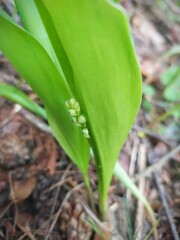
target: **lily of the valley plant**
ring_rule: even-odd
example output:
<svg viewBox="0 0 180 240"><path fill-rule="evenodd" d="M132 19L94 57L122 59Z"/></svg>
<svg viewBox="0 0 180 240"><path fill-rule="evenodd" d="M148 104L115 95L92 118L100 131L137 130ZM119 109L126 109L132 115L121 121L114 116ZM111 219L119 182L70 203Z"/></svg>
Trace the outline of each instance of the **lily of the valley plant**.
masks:
<svg viewBox="0 0 180 240"><path fill-rule="evenodd" d="M6 56L43 102L49 123L56 138L69 156L81 171L90 196L92 198L91 189L88 177L88 169L90 154L90 148L92 148L98 175L99 206L101 216L104 220L107 212L107 195L114 167L120 151L136 116L141 100L141 76L129 30L128 22L125 14L119 5L109 0L63 0L59 1L53 0L15 0L16 5L23 23L23 29L0 9L0 49Z"/></svg>

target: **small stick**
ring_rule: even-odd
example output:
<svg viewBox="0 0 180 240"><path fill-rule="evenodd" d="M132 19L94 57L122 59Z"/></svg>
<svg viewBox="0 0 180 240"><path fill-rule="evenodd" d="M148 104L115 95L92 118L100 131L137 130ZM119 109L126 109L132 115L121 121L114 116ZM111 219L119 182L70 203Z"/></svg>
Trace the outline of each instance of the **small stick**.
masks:
<svg viewBox="0 0 180 240"><path fill-rule="evenodd" d="M107 227L105 222L101 222L94 213L88 206L81 198L81 197L76 194L75 193L76 197L76 199L77 197L80 201L84 210L94 223L96 223L99 228L100 229L104 231L105 233L109 233L110 234L111 232L111 230L108 226Z"/></svg>
<svg viewBox="0 0 180 240"><path fill-rule="evenodd" d="M163 207L164 205L165 212L167 216L172 233L173 237L174 240L180 240L180 239L177 232L176 227L173 220L170 208L169 208L167 200L165 196L165 191L163 186L160 182L160 179L159 179L157 171L153 173L154 178L158 189L159 191L160 197L162 201Z"/></svg>
<svg viewBox="0 0 180 240"><path fill-rule="evenodd" d="M135 176L134 180L135 182L139 180L139 179L143 177L147 177L151 175L154 171L161 169L166 162L171 158L177 154L180 150L180 145L178 146L170 152L164 156L154 164L150 166L140 173Z"/></svg>
<svg viewBox="0 0 180 240"><path fill-rule="evenodd" d="M10 196L12 200L13 204L14 202L15 210L15 215L14 219L13 230L15 230L17 224L17 220L19 212L18 211L17 202L15 196L15 195L13 187L12 176L12 172L10 171L8 175L10 186ZM11 239L14 237L11 235L10 238Z"/></svg>
<svg viewBox="0 0 180 240"><path fill-rule="evenodd" d="M159 135L154 132L149 130L145 128L140 127L135 125L134 127L133 125L133 129L139 132L143 132L143 133L148 135L154 138L158 139L163 142L167 144L168 146L172 146L172 143L169 141L165 139Z"/></svg>
<svg viewBox="0 0 180 240"><path fill-rule="evenodd" d="M137 234L136 239L142 239L143 222L144 214L144 205L141 200L140 202L138 199L138 204L136 218L136 230ZM139 148L138 164L138 168L139 172L143 171L146 167L146 150L144 144L141 144ZM146 182L145 178L141 178L138 184L138 185L140 192L144 195L145 186Z"/></svg>
<svg viewBox="0 0 180 240"><path fill-rule="evenodd" d="M180 14L180 8L178 6L178 4L177 6L174 2L173 4L173 1L168 0L164 0L165 2L169 7L175 14Z"/></svg>
<svg viewBox="0 0 180 240"><path fill-rule="evenodd" d="M27 110L23 109L20 112L21 115L26 119L32 123L41 130L47 133L52 134L51 128L42 120L32 113Z"/></svg>
<svg viewBox="0 0 180 240"><path fill-rule="evenodd" d="M12 120L18 112L20 112L22 108L19 104L15 104L8 117L4 119L0 125L0 128L2 128Z"/></svg>
<svg viewBox="0 0 180 240"><path fill-rule="evenodd" d="M0 210L0 220L2 218L9 209L13 204L13 202L9 202L7 205L6 203L4 207L3 205L3 210L1 207Z"/></svg>
<svg viewBox="0 0 180 240"><path fill-rule="evenodd" d="M136 140L134 141L134 145L133 145L131 157L129 169L129 176L132 177L133 177L135 172L135 168L137 157L138 149L139 139L138 141L135 137ZM131 207L132 205L131 193L128 189L127 192L126 196L127 200L130 204Z"/></svg>
<svg viewBox="0 0 180 240"><path fill-rule="evenodd" d="M55 189L60 187L71 180L72 178L73 177L68 177L66 178L64 180L64 178L59 181L58 182L54 184L50 187L48 189L44 190L44 193L46 193L50 192Z"/></svg>

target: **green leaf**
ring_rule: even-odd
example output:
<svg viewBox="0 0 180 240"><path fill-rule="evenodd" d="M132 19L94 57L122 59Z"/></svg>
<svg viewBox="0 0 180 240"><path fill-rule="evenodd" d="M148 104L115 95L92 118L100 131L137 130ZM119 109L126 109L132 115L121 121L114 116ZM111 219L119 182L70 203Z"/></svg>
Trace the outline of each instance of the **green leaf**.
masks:
<svg viewBox="0 0 180 240"><path fill-rule="evenodd" d="M150 97L150 98L155 96L156 92L155 88L151 85L143 85L143 93L146 97Z"/></svg>
<svg viewBox="0 0 180 240"><path fill-rule="evenodd" d="M42 26L46 28L46 34L48 34L49 40L50 40L56 55L59 62L62 68L65 79L68 83L70 87L73 91L75 91L74 84L72 68L67 57L62 45L60 38L59 38L49 13L41 2L42 1L30 0L32 3L32 1L37 3L36 4L39 10L38 16L39 18L42 14L41 22L42 21L44 25ZM19 1L24 5L28 4L28 8L29 6L29 0L16 0L17 2ZM32 21L30 20L34 17L32 12L31 11L31 16L29 19L30 23ZM22 10L23 12L23 7Z"/></svg>
<svg viewBox="0 0 180 240"><path fill-rule="evenodd" d="M54 62L60 73L63 78L65 78L62 70L55 53L52 46L45 28L41 19L38 11L34 2L34 0L15 0L15 2L18 12L20 15L24 25L25 29L30 33L31 33L34 38L36 38L46 50L51 58Z"/></svg>
<svg viewBox="0 0 180 240"><path fill-rule="evenodd" d="M180 101L179 93L180 89L180 67L178 66L174 66L163 72L163 74L161 76L161 80L162 82L166 87L163 94L165 99L169 100L170 101Z"/></svg>
<svg viewBox="0 0 180 240"><path fill-rule="evenodd" d="M161 58L161 59L166 60L166 59L175 55L180 55L180 45L175 45L172 47L164 54L163 55Z"/></svg>
<svg viewBox="0 0 180 240"><path fill-rule="evenodd" d="M25 94L17 88L6 84L0 84L0 95L19 104L37 115L45 119L47 119L47 116L45 110L36 103L33 101Z"/></svg>
<svg viewBox="0 0 180 240"><path fill-rule="evenodd" d="M75 90L80 103L84 112L87 116L87 123L90 133L90 143L93 149L97 165L99 180L99 190L101 198L105 200L107 193L114 166L121 148L128 134L138 110L141 99L141 77L129 31L128 21L124 12L119 5L115 5L112 1L100 0L93 1L85 0L76 0L78 1L66 0L59 1L51 0L41 0L46 8L49 12L63 47L73 69ZM42 19L47 17L41 13ZM105 205L104 200L100 204Z"/></svg>
<svg viewBox="0 0 180 240"><path fill-rule="evenodd" d="M73 96L68 86L62 78L53 62L44 49L37 40L33 38L30 34L19 27L0 9L0 50L4 53L14 66L19 73L23 76L32 88L44 103L45 107L51 127L55 136L72 160L76 163L85 176L87 173L89 154L89 145L82 135L79 129L72 124L71 122L65 106L65 101Z"/></svg>
<svg viewBox="0 0 180 240"><path fill-rule="evenodd" d="M150 85L143 85L143 93L145 97L144 99L143 97L142 106L146 109L144 110L151 111L153 108L153 104L150 102L153 97L155 96L156 92L154 87Z"/></svg>

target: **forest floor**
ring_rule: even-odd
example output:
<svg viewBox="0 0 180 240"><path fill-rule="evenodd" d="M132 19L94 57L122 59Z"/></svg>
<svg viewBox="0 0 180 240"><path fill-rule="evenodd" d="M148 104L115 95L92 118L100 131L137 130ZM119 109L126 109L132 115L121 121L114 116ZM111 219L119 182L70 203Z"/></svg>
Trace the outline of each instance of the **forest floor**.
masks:
<svg viewBox="0 0 180 240"><path fill-rule="evenodd" d="M180 104L179 91L180 75L178 75L180 48L180 30L179 26L180 18L180 10L174 1L169 0L163 1L123 0L122 4L126 9L130 19L134 40L143 78L143 96L142 103L139 113L126 142L121 151L118 161L132 178L151 205L158 220L157 232L159 240L166 240L179 239L180 231L180 148L178 144L180 139L180 125L178 121L180 116ZM89 222L90 213L86 203L86 193L80 172L63 151L52 136L47 124L17 104L0 97L0 240L46 239L59 240L97 240L103 239L94 232L95 228ZM128 239L153 239L153 235L146 236L151 229L148 214L143 206L114 176L109 192L109 208L111 212L111 222L114 226L112 240ZM39 104L39 99L20 77L4 56L0 52L0 82L17 86ZM93 188L95 200L97 196L97 176L92 163L89 172L89 177ZM12 8L8 1L0 1L1 6L9 12ZM101 224L97 219L97 224Z"/></svg>

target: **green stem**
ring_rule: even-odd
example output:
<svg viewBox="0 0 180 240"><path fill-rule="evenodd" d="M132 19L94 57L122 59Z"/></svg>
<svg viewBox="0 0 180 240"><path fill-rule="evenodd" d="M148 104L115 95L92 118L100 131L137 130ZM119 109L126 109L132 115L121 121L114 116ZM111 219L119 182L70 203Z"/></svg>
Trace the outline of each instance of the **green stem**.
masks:
<svg viewBox="0 0 180 240"><path fill-rule="evenodd" d="M95 204L94 205L93 194L92 189L90 184L88 176L84 176L84 180L88 195L88 199L90 204L90 206L93 212L96 213Z"/></svg>
<svg viewBox="0 0 180 240"><path fill-rule="evenodd" d="M105 194L102 187L100 185L99 188L99 205L100 217L102 221L107 221L108 214L107 201L107 196L108 198L107 194Z"/></svg>

